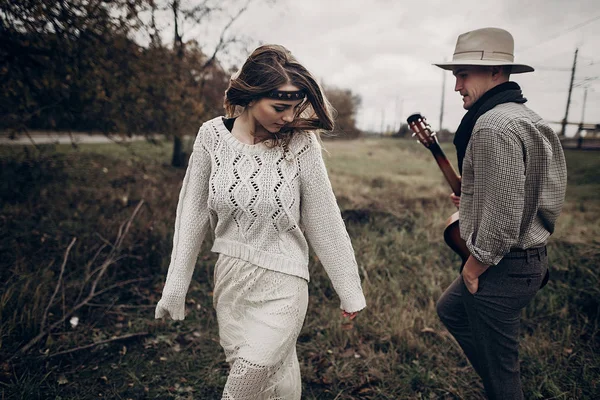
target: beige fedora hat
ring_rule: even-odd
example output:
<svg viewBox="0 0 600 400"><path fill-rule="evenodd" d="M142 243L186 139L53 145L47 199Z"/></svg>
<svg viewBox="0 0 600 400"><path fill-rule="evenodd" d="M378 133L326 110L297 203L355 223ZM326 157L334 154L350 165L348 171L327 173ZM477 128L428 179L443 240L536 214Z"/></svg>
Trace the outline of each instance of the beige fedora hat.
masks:
<svg viewBox="0 0 600 400"><path fill-rule="evenodd" d="M514 40L512 36L508 31L501 29L488 27L464 33L458 37L452 61L450 62L433 64L445 70L451 70L455 67L461 65L494 66L512 66L511 74L520 73L533 72L535 69L527 65L514 63Z"/></svg>

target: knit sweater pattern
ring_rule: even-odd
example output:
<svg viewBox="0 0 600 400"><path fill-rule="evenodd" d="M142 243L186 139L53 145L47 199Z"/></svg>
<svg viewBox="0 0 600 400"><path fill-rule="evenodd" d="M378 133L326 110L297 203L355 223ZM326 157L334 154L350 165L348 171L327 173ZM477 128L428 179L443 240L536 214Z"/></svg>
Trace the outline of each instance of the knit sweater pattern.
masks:
<svg viewBox="0 0 600 400"><path fill-rule="evenodd" d="M185 299L203 240L209 231L214 233L212 251L245 260L258 266L309 280L308 260L310 244L326 271L341 302L341 308L348 312L358 311L366 306L353 248L333 192L322 156L320 143L313 132L302 132L295 135L285 150L280 146L270 147L263 143L251 145L242 143L225 127L222 116L203 123L196 138L180 193L177 207L171 259L163 292L155 313L157 319L167 314L176 320L184 319Z"/></svg>

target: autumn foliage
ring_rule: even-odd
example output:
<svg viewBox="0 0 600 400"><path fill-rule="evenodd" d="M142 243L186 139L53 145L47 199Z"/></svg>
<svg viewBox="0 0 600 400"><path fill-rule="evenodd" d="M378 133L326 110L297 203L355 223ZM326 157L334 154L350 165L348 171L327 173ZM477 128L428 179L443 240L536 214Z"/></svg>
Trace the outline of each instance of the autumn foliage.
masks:
<svg viewBox="0 0 600 400"><path fill-rule="evenodd" d="M146 135L161 134L174 138L173 166L185 166L181 137L195 134L202 121L223 113L222 103L230 72L223 67L218 58L229 42L234 42L239 38L222 39L212 54L205 54L201 43L194 39L184 40L181 21L207 23L206 16L226 7L208 1L193 7L176 0L159 2L154 0L68 0L57 2L30 0L19 2L0 2L0 130L13 137L31 130L83 131L125 135L140 134ZM338 109L336 131L344 136L355 137L359 134L354 118L361 100L348 90L328 88L332 103ZM154 14L160 12L172 18L175 39L164 44L163 33L156 26ZM143 45L138 43L143 32L149 40ZM152 15L151 19L142 20L141 15Z"/></svg>
<svg viewBox="0 0 600 400"><path fill-rule="evenodd" d="M91 131L132 134L163 133L177 135L194 131L199 121L216 111L221 103L228 76L218 62L206 63L207 59L196 42L190 40L180 52L162 44L157 38L144 48L131 39L140 26L136 15L149 5L143 1L91 1L69 0L60 2L30 1L4 5L0 11L1 23L0 92L1 116L0 129L7 130L14 135L27 129L45 129Z"/></svg>

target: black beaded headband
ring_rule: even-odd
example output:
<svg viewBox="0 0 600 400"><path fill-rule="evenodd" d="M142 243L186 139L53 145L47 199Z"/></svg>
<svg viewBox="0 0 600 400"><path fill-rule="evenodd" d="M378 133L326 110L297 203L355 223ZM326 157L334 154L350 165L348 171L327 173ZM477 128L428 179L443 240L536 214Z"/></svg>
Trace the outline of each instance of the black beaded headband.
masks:
<svg viewBox="0 0 600 400"><path fill-rule="evenodd" d="M303 90L295 91L286 91L274 90L267 93L263 96L271 99L288 100L297 100L306 98L306 94Z"/></svg>

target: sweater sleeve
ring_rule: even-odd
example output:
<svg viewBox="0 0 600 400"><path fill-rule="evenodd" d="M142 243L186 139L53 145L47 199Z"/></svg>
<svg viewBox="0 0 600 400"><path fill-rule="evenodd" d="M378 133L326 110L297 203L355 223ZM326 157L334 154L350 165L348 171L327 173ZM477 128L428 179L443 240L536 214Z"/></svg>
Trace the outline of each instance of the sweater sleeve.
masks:
<svg viewBox="0 0 600 400"><path fill-rule="evenodd" d="M326 271L341 302L341 308L348 312L358 311L366 307L366 302L363 293L353 248L331 186L321 152L321 147L315 136L311 132L307 150L300 156L301 192L301 221L307 238Z"/></svg>
<svg viewBox="0 0 600 400"><path fill-rule="evenodd" d="M207 204L209 189L208 185L211 169L211 160L208 152L202 141L202 127L195 141L193 151L190 156L188 166L180 193L176 214L171 260L161 298L157 305L155 312L155 318L161 318L166 315L170 315L173 320L184 320L185 299L203 240L209 228L209 213Z"/></svg>

